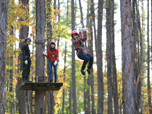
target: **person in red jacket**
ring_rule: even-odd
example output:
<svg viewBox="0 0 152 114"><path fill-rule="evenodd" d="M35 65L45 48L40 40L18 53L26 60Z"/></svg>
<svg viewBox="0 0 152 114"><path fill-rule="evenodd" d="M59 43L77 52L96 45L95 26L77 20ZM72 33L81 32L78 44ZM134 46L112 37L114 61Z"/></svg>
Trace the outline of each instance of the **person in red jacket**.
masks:
<svg viewBox="0 0 152 114"><path fill-rule="evenodd" d="M87 53L87 52L84 46L83 41L84 43L87 39L87 34L86 29L82 28L84 29L80 29L79 35L77 31L72 31L71 35L73 40L73 44L75 48L75 49L77 52L76 51L78 58L79 58L83 60L84 60L81 70L81 72L84 76L85 74L85 70L84 72L87 63L89 62L88 69L87 70L88 74L91 74L91 70L93 63L93 56L91 54ZM83 35L82 37L82 33L83 31Z"/></svg>
<svg viewBox="0 0 152 114"><path fill-rule="evenodd" d="M57 76L57 69L58 61L59 53L58 49L55 49L55 42L53 41L51 41L51 45L50 43L51 47L47 52L47 53L46 55L44 51L43 54L44 55L48 58L49 58L48 64L49 70L50 83L51 81L52 83L52 65L54 68L55 82L56 83L58 77Z"/></svg>

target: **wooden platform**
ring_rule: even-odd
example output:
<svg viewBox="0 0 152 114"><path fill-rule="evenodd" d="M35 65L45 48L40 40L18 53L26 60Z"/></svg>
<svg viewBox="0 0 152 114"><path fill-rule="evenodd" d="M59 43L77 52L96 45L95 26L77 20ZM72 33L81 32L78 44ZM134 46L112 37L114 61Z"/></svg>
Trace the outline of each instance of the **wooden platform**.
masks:
<svg viewBox="0 0 152 114"><path fill-rule="evenodd" d="M19 89L22 90L59 90L63 85L63 83L55 83L41 82L32 82L34 83L30 82L25 82L27 83L23 82L20 86Z"/></svg>

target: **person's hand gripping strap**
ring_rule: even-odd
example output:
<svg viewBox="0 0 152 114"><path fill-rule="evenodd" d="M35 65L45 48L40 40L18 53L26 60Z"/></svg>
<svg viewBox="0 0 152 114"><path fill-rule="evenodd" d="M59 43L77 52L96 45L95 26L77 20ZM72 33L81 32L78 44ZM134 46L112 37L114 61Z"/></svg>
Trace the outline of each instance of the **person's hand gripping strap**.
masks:
<svg viewBox="0 0 152 114"><path fill-rule="evenodd" d="M57 65L57 61L55 61L54 63L55 67Z"/></svg>

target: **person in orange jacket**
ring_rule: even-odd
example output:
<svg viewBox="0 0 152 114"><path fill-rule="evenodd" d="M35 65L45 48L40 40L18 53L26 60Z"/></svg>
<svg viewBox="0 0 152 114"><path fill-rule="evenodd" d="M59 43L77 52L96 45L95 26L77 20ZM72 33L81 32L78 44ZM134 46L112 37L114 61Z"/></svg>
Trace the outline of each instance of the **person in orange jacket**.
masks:
<svg viewBox="0 0 152 114"><path fill-rule="evenodd" d="M43 54L44 55L48 58L49 58L48 64L49 70L49 74L50 82L52 82L52 65L54 68L55 82L56 84L58 76L57 75L57 67L58 63L59 53L58 49L55 48L55 42L53 41L52 40L50 46L51 44L51 48L47 51L47 55L44 51Z"/></svg>

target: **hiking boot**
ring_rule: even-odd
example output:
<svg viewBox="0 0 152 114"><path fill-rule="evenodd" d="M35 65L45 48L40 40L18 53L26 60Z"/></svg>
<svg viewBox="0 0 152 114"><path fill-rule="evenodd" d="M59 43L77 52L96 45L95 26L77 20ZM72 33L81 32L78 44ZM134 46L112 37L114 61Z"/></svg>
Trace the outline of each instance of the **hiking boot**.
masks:
<svg viewBox="0 0 152 114"><path fill-rule="evenodd" d="M91 74L91 69L87 69L88 74Z"/></svg>
<svg viewBox="0 0 152 114"><path fill-rule="evenodd" d="M81 70L81 72L84 76L85 75L85 71L83 70Z"/></svg>
<svg viewBox="0 0 152 114"><path fill-rule="evenodd" d="M33 81L29 81L28 78L29 77L26 77L27 82L33 83L31 82Z"/></svg>
<svg viewBox="0 0 152 114"><path fill-rule="evenodd" d="M30 83L32 83L32 81L26 80Z"/></svg>
<svg viewBox="0 0 152 114"><path fill-rule="evenodd" d="M28 81L24 76L23 78L23 82L28 82Z"/></svg>

